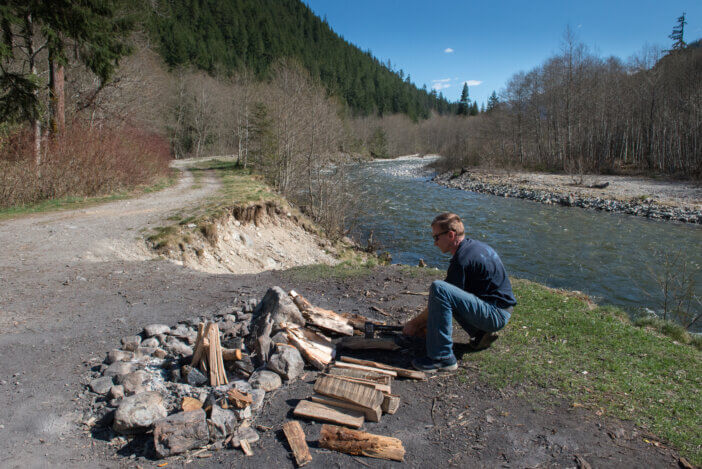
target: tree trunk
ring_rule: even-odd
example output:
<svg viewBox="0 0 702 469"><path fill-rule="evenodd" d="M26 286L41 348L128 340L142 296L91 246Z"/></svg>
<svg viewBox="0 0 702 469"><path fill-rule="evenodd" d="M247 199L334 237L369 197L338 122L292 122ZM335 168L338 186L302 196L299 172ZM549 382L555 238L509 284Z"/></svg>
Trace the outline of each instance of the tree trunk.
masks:
<svg viewBox="0 0 702 469"><path fill-rule="evenodd" d="M53 57L49 58L50 85L50 131L53 136L62 134L65 128L65 107L64 78L64 66L57 63Z"/></svg>

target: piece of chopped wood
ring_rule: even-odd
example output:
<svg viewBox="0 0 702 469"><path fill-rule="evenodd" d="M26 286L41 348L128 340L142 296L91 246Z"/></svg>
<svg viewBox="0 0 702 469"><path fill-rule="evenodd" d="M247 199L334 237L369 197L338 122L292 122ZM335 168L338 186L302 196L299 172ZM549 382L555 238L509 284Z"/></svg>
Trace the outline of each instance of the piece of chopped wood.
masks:
<svg viewBox="0 0 702 469"><path fill-rule="evenodd" d="M405 451L401 441L396 438L372 434L366 432L325 424L321 428L319 443L321 447L349 454L366 456L376 458L398 461L403 461Z"/></svg>
<svg viewBox="0 0 702 469"><path fill-rule="evenodd" d="M239 409L243 409L251 405L253 401L252 397L245 393L240 392L235 388L231 388L227 394L228 401L234 406Z"/></svg>
<svg viewBox="0 0 702 469"><path fill-rule="evenodd" d="M399 407L401 400L399 395L395 395L387 393L384 394L384 399L381 405L381 408L384 413L391 414L395 414Z"/></svg>
<svg viewBox="0 0 702 469"><path fill-rule="evenodd" d="M341 425L345 425L354 428L358 428L364 423L364 414L356 411L333 407L322 404L304 400L300 400L293 412L294 416L325 422L329 422Z"/></svg>
<svg viewBox="0 0 702 469"><path fill-rule="evenodd" d="M285 332L291 344L297 348L308 363L320 370L325 368L328 363L330 363L334 355L334 349L329 338L321 334L316 333L300 327L294 324L284 323L280 325Z"/></svg>
<svg viewBox="0 0 702 469"><path fill-rule="evenodd" d="M194 411L199 409L203 407L203 403L197 399L190 397L184 397L181 405L181 409L186 412L190 411Z"/></svg>
<svg viewBox="0 0 702 469"><path fill-rule="evenodd" d="M344 318L351 324L353 328L359 331L365 331L365 323L370 320L365 316L355 313L339 313Z"/></svg>
<svg viewBox="0 0 702 469"><path fill-rule="evenodd" d="M399 377L403 377L412 379L425 380L427 375L424 372L396 367L382 363L366 360L357 359L352 357L344 356L338 359L343 362L350 363L378 368L386 370L395 371Z"/></svg>
<svg viewBox="0 0 702 469"><path fill-rule="evenodd" d="M349 336L353 335L353 328L345 318L335 312L314 306L310 302L293 290L292 289L289 293L293 301L301 312L308 323L327 331Z"/></svg>
<svg viewBox="0 0 702 469"><path fill-rule="evenodd" d="M225 361L237 361L242 359L242 353L240 349L231 349L223 348L221 349L222 353L222 359Z"/></svg>
<svg viewBox="0 0 702 469"><path fill-rule="evenodd" d="M331 375L345 376L365 379L374 382L391 385L393 380L393 377L387 374L377 373L373 371L367 371L362 369L344 368L333 366L326 372Z"/></svg>
<svg viewBox="0 0 702 469"><path fill-rule="evenodd" d="M367 338L360 336L355 336L351 337L346 337L341 340L338 345L349 350L383 350L394 351L401 348L394 340L382 338Z"/></svg>
<svg viewBox="0 0 702 469"><path fill-rule="evenodd" d="M366 420L372 422L379 422L382 414L382 410L381 407L370 408L357 405L353 403L330 397L321 395L312 395L309 399L313 402L335 407L356 411L363 414Z"/></svg>
<svg viewBox="0 0 702 469"><path fill-rule="evenodd" d="M203 344L205 324L203 323L198 323L198 329L197 336L195 344L196 344L194 353L191 362L191 366L196 367L199 365L201 357L203 356L204 348L204 342Z"/></svg>
<svg viewBox="0 0 702 469"><path fill-rule="evenodd" d="M322 376L328 376L340 379L365 385L374 387L375 389L384 393L391 393L391 385L387 384L380 383L376 381L368 380L361 378L350 377L341 375L333 375L325 374Z"/></svg>
<svg viewBox="0 0 702 469"><path fill-rule="evenodd" d="M334 366L341 368L345 368L354 369L381 374L384 374L393 377L397 377L398 373L396 371L390 370L368 365L364 365L343 361L335 361Z"/></svg>
<svg viewBox="0 0 702 469"><path fill-rule="evenodd" d="M240 439L240 446L242 450L246 456L253 456L254 454L251 448L249 441L245 439Z"/></svg>
<svg viewBox="0 0 702 469"><path fill-rule="evenodd" d="M327 375L319 377L314 384L314 391L320 394L350 402L365 407L374 408L382 404L384 398L383 393L377 390L374 386L350 381Z"/></svg>
<svg viewBox="0 0 702 469"><path fill-rule="evenodd" d="M312 457L309 451L304 432L299 422L297 421L288 421L283 426L283 432L293 453L297 466L301 467L312 461Z"/></svg>

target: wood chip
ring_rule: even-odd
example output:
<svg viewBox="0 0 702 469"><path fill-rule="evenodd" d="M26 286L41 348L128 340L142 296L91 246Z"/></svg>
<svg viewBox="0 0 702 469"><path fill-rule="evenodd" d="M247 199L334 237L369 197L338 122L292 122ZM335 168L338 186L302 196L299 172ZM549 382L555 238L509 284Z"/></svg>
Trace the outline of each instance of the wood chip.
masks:
<svg viewBox="0 0 702 469"><path fill-rule="evenodd" d="M230 403L234 406L239 409L243 409L251 405L253 401L252 397L245 393L240 392L235 388L231 388L227 394L227 398Z"/></svg>
<svg viewBox="0 0 702 469"><path fill-rule="evenodd" d="M293 453L297 466L301 467L312 461L312 457L309 451L304 432L301 427L300 423L297 421L288 421L283 426L283 432Z"/></svg>
<svg viewBox="0 0 702 469"><path fill-rule="evenodd" d="M384 395L384 399L381 405L381 408L384 413L391 414L395 414L399 407L401 400L399 395L395 395L387 393Z"/></svg>
<svg viewBox="0 0 702 469"><path fill-rule="evenodd" d="M193 411L203 408L203 403L197 399L190 397L184 397L181 405L181 409L186 412Z"/></svg>

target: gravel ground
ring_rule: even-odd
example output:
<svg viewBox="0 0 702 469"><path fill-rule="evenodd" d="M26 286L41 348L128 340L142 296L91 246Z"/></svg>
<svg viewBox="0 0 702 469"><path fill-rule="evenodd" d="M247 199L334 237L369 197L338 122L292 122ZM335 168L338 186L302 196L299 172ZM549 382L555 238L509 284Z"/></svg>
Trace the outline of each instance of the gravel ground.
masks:
<svg viewBox="0 0 702 469"><path fill-rule="evenodd" d="M139 238L140 229L162 223L173 211L197 202L217 188L215 180L207 179L195 190L187 173L177 186L136 199L121 201L89 209L40 215L0 222L0 355L0 450L4 455L2 467L153 467L159 463L143 453L144 439L119 447L111 446L108 441L92 438L90 430L82 425L87 407L84 387L107 352L119 344L120 338L137 333L148 323L175 324L178 320L203 314L207 315L252 298L260 299L270 285L294 288L321 307L372 315L372 305L388 311L398 323L421 308L424 296L402 295L402 291L425 291L428 279L406 278L394 267L376 270L370 277L297 281L284 271L245 275L205 273L153 258ZM398 414L384 417L380 423L366 425L365 430L402 438L407 451L405 466L546 467L575 466L576 455L598 467L675 467L677 459L673 450L643 444L640 431L625 422L611 421L560 402L539 405L517 398L515 389L497 390L449 375L423 382L398 381L393 390L404 397ZM218 452L206 459L195 459L187 466L294 467L287 448L281 441L279 428L297 400L310 394L312 374L271 394L256 424L271 428L252 446L256 456L247 459L237 450ZM399 463L350 457L316 448L319 424L303 424L315 459L308 467L400 467ZM407 366L409 353L382 357ZM169 467L182 467L184 458L169 460Z"/></svg>

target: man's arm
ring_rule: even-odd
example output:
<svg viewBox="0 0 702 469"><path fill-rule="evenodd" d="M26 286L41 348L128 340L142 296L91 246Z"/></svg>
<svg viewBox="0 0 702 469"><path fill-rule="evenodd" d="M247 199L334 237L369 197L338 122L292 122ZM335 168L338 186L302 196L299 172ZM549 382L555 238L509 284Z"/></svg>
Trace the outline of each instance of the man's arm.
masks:
<svg viewBox="0 0 702 469"><path fill-rule="evenodd" d="M428 318L428 308L425 307L422 313L421 313L406 323L403 328L403 334L409 336L422 336L426 335L426 329Z"/></svg>

